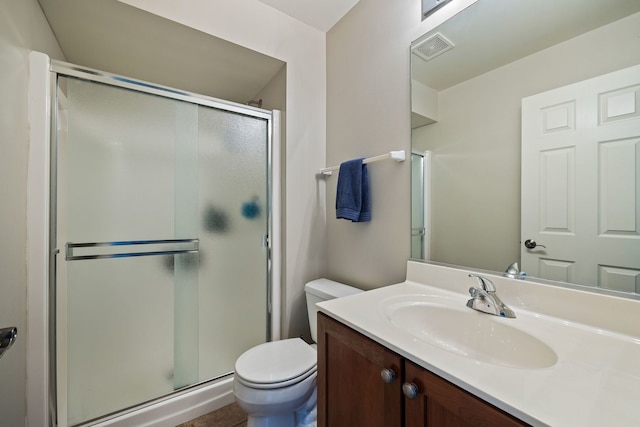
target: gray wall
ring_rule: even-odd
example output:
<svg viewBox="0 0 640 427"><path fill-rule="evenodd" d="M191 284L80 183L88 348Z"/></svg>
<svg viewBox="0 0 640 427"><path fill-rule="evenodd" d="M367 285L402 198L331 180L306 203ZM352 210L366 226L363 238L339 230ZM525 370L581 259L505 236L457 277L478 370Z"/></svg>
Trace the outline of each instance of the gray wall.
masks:
<svg viewBox="0 0 640 427"><path fill-rule="evenodd" d="M409 40L395 26L396 22L404 22L416 10L411 1L361 0L327 35L327 165L337 165L346 160L359 157L370 157L394 150L410 150L409 93ZM326 178L327 183L328 277L365 288L371 288L404 280L405 263L409 256L409 162L399 163L387 160L369 165L372 212L372 221L367 223L353 223L335 218L335 205L337 174ZM376 32L371 25L375 21L380 29ZM419 14L415 14L415 21L419 23Z"/></svg>
<svg viewBox="0 0 640 427"><path fill-rule="evenodd" d="M410 148L410 75L409 44L419 36L427 32L453 11L472 2L458 1L421 22L420 2L413 0L360 0L348 14L327 33L327 165L336 165L353 158L374 156L394 150L405 150L409 159ZM327 277L367 289L404 281L407 260L410 254L410 209L409 204L410 162L399 163L387 160L368 166L372 196L372 221L368 223L353 223L335 218L335 203L337 176L327 177L327 234L328 238Z"/></svg>
<svg viewBox="0 0 640 427"><path fill-rule="evenodd" d="M26 411L26 283L27 277L26 254L26 203L28 140L27 102L28 50L42 51L57 59L65 59L36 0L0 0L0 99L0 170L2 182L0 186L0 276L0 327L17 326L19 331L18 340L0 361L0 425L17 426L23 425Z"/></svg>

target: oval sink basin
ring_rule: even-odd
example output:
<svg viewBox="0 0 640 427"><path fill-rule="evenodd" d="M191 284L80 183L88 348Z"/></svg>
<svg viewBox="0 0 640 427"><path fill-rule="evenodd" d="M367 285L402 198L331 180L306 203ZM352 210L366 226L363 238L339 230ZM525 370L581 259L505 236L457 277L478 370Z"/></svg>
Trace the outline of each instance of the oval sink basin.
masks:
<svg viewBox="0 0 640 427"><path fill-rule="evenodd" d="M531 335L514 327L507 325L508 321L517 321L517 319L503 319L470 309L463 305L459 307L453 305L461 303L444 297L412 295L408 296L390 298L382 302L380 308L383 315L395 326L407 332L417 339L450 352L479 361L496 365L516 368L537 369L553 366L557 361L557 355L549 346Z"/></svg>

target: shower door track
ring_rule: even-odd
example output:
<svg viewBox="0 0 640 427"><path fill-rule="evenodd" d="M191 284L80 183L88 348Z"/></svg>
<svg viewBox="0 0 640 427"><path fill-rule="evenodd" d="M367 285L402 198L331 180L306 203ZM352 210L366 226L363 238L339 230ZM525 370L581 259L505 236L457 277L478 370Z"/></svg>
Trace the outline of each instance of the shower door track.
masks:
<svg viewBox="0 0 640 427"><path fill-rule="evenodd" d="M272 112L264 109L253 107L202 95L125 77L56 60L51 60L50 70L58 75L62 75L129 89L168 98L179 100L254 117L266 119L271 125ZM271 144L271 138L269 138L269 144Z"/></svg>
<svg viewBox="0 0 640 427"><path fill-rule="evenodd" d="M227 380L235 374L231 372L211 379L190 385L175 391L169 394L151 399L129 407L123 408L115 412L107 414L103 416L85 421L79 424L74 425L73 427L90 427L98 423L104 423L131 414L141 407L157 404L161 404L169 399L185 395L221 381Z"/></svg>

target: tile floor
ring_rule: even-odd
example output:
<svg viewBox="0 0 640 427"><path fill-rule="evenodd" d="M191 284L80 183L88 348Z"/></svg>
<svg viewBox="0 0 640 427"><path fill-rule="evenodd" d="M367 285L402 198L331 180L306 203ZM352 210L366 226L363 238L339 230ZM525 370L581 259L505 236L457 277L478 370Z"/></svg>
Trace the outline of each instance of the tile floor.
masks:
<svg viewBox="0 0 640 427"><path fill-rule="evenodd" d="M175 427L247 427L247 415L237 404L233 403L208 414L182 424Z"/></svg>

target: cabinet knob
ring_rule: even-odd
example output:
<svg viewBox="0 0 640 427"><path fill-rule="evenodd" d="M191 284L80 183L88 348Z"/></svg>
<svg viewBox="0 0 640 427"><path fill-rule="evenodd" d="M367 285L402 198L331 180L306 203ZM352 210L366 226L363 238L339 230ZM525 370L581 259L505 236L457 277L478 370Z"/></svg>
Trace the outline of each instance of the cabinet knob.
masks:
<svg viewBox="0 0 640 427"><path fill-rule="evenodd" d="M410 383L407 382L403 383L402 388L403 393L408 399L412 399L412 400L416 398L418 394L418 388L414 383Z"/></svg>
<svg viewBox="0 0 640 427"><path fill-rule="evenodd" d="M383 382L388 384L392 382L395 378L396 376L395 372L391 369L387 368L383 368L381 371L381 377L383 381Z"/></svg>

